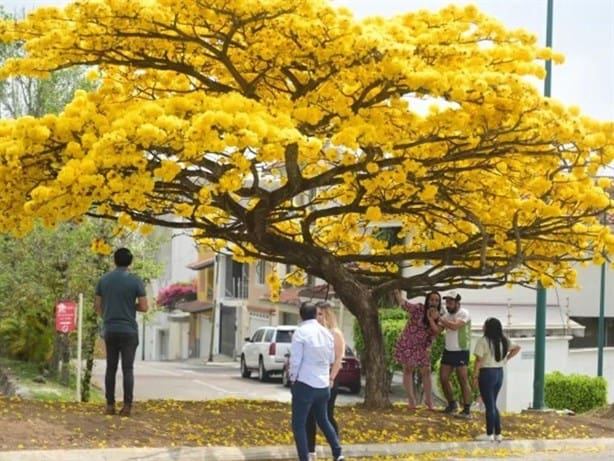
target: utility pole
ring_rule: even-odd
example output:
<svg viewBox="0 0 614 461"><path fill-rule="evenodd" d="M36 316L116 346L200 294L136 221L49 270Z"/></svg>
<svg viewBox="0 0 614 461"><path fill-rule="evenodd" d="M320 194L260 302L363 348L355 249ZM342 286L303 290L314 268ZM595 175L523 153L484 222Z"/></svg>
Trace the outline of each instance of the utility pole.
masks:
<svg viewBox="0 0 614 461"><path fill-rule="evenodd" d="M598 322L598 336L597 340L598 348L597 376L602 377L603 375L603 362L605 339L605 296L606 274L606 262L604 261L601 266L600 289L599 315ZM608 225L608 222L606 212L604 212L602 218L602 225Z"/></svg>
<svg viewBox="0 0 614 461"><path fill-rule="evenodd" d="M542 410L545 406L544 396L545 378L546 321L546 290L540 282L537 286L536 306L535 339L534 374L533 391L533 401L532 408L536 410ZM553 24L553 4L554 0L547 0L546 41L546 46L552 48ZM549 58L545 63L546 73L544 87L544 97L551 97L551 84L552 62Z"/></svg>

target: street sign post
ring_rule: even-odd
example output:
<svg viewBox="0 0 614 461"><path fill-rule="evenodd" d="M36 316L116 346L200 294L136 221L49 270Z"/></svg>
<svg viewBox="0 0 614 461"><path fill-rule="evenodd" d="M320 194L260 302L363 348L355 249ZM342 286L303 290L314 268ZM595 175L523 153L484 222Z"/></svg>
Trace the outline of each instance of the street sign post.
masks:
<svg viewBox="0 0 614 461"><path fill-rule="evenodd" d="M73 301L61 301L56 304L55 317L55 323L56 331L60 333L68 333L73 331L76 327L76 303Z"/></svg>

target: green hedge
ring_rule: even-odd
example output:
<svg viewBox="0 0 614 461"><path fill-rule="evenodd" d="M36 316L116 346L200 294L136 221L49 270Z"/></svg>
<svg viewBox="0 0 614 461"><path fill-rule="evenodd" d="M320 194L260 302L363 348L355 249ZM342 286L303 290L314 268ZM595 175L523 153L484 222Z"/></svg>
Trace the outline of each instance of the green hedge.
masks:
<svg viewBox="0 0 614 461"><path fill-rule="evenodd" d="M456 371L453 369L451 376L451 382L453 391L454 399L458 402L463 402L462 392L456 375ZM473 381L475 356L472 354L470 357L470 361L468 367L468 381L470 386L472 386ZM475 401L479 394L479 389L471 387L472 395L472 401ZM443 397L444 395L440 379L435 380L439 391L439 395ZM439 360L432 369L435 371L439 377L439 371L440 365ZM441 335L441 340L445 337ZM441 352L443 354L443 346Z"/></svg>
<svg viewBox="0 0 614 461"><path fill-rule="evenodd" d="M577 413L581 413L607 404L607 381L602 377L593 377L577 374L564 375L557 371L546 375L544 389L545 399L545 403L548 408L557 409L568 409Z"/></svg>
<svg viewBox="0 0 614 461"><path fill-rule="evenodd" d="M391 373L402 370L402 366L394 359L394 352L397 341L405 326L408 319L408 313L399 307L387 307L379 309L379 317L384 339L385 357L385 361L387 369ZM431 366L433 370L436 370L444 348L444 339L443 335L439 335L433 342L431 353ZM357 321L354 321L353 327L354 343L357 353L362 357L365 349L364 345L364 341ZM418 381L419 372L416 369L416 380Z"/></svg>
<svg viewBox="0 0 614 461"><path fill-rule="evenodd" d="M399 307L386 307L380 309L379 314L380 322L384 338L385 358L386 367L391 374L396 371L401 371L402 367L394 358L394 351L398 338L402 332L408 319L408 313ZM440 361L445 345L445 338L442 333L434 339L431 351L431 367L438 377ZM354 342L357 354L362 358L364 353L364 341L357 321L354 321L353 330L354 338ZM459 385L454 372L451 380L455 397L458 401L462 401L462 397ZM415 370L414 380L416 384L418 394L420 393L422 385L419 370ZM469 383L472 384L473 366L473 356L468 367L469 375ZM444 395L438 378L435 383L439 390L439 395ZM473 390L474 398L477 397L478 390Z"/></svg>

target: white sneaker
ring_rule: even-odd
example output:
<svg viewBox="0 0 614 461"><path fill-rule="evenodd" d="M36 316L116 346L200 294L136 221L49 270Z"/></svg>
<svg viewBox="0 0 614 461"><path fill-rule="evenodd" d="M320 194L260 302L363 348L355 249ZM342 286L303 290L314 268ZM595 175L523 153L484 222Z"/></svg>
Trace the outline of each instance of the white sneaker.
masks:
<svg viewBox="0 0 614 461"><path fill-rule="evenodd" d="M317 460L316 455L316 453L314 452L308 454L308 460L311 461L315 461Z"/></svg>
<svg viewBox="0 0 614 461"><path fill-rule="evenodd" d="M495 434L494 440L499 443L503 441L504 439L502 435L501 434L497 434L496 436Z"/></svg>
<svg viewBox="0 0 614 461"><path fill-rule="evenodd" d="M485 434L481 434L476 437L475 438L476 441L485 442L493 442L494 440L494 436L492 435Z"/></svg>

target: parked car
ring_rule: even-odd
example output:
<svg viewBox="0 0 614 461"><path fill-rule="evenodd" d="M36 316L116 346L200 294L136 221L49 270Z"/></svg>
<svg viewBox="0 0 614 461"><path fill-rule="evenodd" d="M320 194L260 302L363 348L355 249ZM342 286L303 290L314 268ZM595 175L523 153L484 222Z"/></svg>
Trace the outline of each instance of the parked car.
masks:
<svg viewBox="0 0 614 461"><path fill-rule="evenodd" d="M258 328L253 334L251 338L245 338L246 342L242 348L240 359L240 364L241 376L245 378L249 378L253 371L257 371L259 381L267 381L272 374L281 374L285 360L285 355L289 353L292 333L298 328L294 325L279 325L277 326L268 326Z"/></svg>
<svg viewBox="0 0 614 461"><path fill-rule="evenodd" d="M346 345L344 356L342 360L342 366L336 378L336 382L339 387L347 388L351 393L356 394L360 392L361 388L361 369L360 362L350 347ZM289 375L289 366L290 352L287 352L282 373L282 382L284 386L288 387L290 386Z"/></svg>

